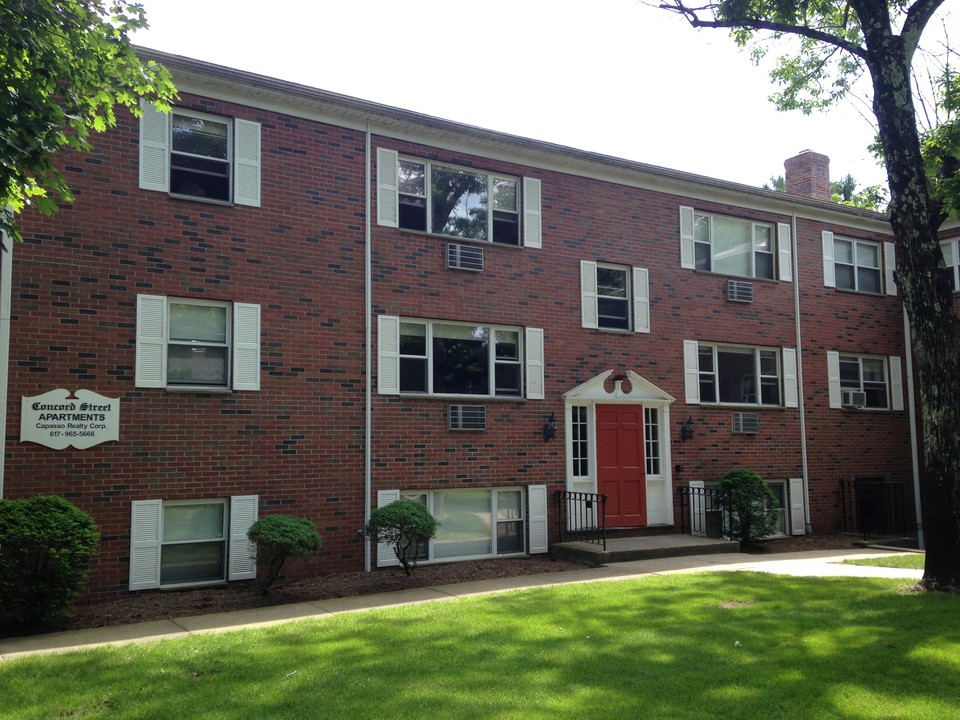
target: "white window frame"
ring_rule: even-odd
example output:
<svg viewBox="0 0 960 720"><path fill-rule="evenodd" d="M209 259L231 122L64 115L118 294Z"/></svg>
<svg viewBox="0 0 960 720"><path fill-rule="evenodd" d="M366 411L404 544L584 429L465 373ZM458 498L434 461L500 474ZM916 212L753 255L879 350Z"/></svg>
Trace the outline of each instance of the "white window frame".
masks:
<svg viewBox="0 0 960 720"><path fill-rule="evenodd" d="M691 405L716 405L757 408L798 407L799 403L797 380L796 350L792 348L782 348L748 345L738 345L731 343L712 343L693 340L683 340L683 352L685 401ZM729 402L720 400L719 366L717 362L717 352L728 349L734 351L751 350L753 354L756 400L752 402ZM780 399L777 404L762 402L762 379L775 377L761 374L760 352L772 352L777 361L777 391ZM700 381L703 376L712 377L717 399L708 401L700 399ZM710 350L713 360L713 370L701 370L700 361L700 349Z"/></svg>
<svg viewBox="0 0 960 720"><path fill-rule="evenodd" d="M538 508L532 508L538 488L542 488L545 500L545 486L527 486L530 496L529 500L523 486L504 487L448 488L425 490L378 490L378 508L402 498L423 503L431 514L436 517L438 512L438 493L456 493L462 491L484 491L489 493L490 531L490 552L472 555L435 557L435 548L438 538L431 539L421 551L419 562L424 563L460 561L484 558L497 558L520 557L528 553L545 552L539 546L538 537L546 532L545 505L542 520ZM500 553L498 546L498 525L507 523L520 523L524 547L518 551ZM505 519L498 518L498 494L504 492L518 493L520 498L520 517ZM398 565L392 546L379 544L377 555L377 567ZM536 524L542 521L544 528ZM438 528L438 535L443 531Z"/></svg>
<svg viewBox="0 0 960 720"><path fill-rule="evenodd" d="M960 292L960 239L956 238L940 242L946 268L950 275L951 281L951 286L954 293Z"/></svg>
<svg viewBox="0 0 960 720"><path fill-rule="evenodd" d="M377 224L400 229L400 217L399 166L401 161L424 164L424 199L426 216L425 223L427 233L436 234L431 227L432 220L430 186L430 176L434 165L470 173L487 178L488 198L493 198L492 185L495 179L506 179L516 182L517 200L516 210L518 227L517 243L502 243L494 240L493 230L494 212L487 206L487 239L442 235L464 241L489 243L509 247L521 247L539 249L542 245L541 181L536 178L515 176L508 173L500 173L443 162L432 161L412 156L401 156L397 151L386 148L377 148ZM403 228L416 231L416 228Z"/></svg>
<svg viewBox="0 0 960 720"><path fill-rule="evenodd" d="M212 301L203 299L145 295L137 295L137 329L135 386L145 388L165 388L172 391L190 391L223 392L233 390L260 390L260 306L255 304ZM170 384L168 380L168 350L171 345L190 345L181 341L170 341L170 305L178 303L222 307L226 314L227 379L223 385L186 384L182 383ZM210 343L197 341L196 346L206 346Z"/></svg>
<svg viewBox="0 0 960 720"><path fill-rule="evenodd" d="M649 272L646 268L604 263L582 260L580 272L581 278L581 323L584 328L616 332L650 333L651 327ZM604 296L600 294L598 271L602 269L609 269L623 272L626 279L626 296L624 300L627 311L626 328L605 326L601 324L599 305Z"/></svg>
<svg viewBox="0 0 960 720"><path fill-rule="evenodd" d="M902 364L900 356L888 356L829 351L827 355L829 408L878 412L900 411L904 410L904 401L902 379ZM885 407L867 406L857 408L843 404L843 390L865 392L863 378L863 360L872 360L880 363L884 372L884 386L886 402ZM856 362L859 368L858 373L859 381L857 386L843 385L840 370L842 362Z"/></svg>
<svg viewBox="0 0 960 720"><path fill-rule="evenodd" d="M202 498L165 501L158 499L131 502L131 541L129 587L130 591L161 588L198 587L230 581L256 579L255 545L245 535L258 516L258 495L223 498ZM165 541L163 535L163 516L165 506L193 504L219 504L223 506L224 520L224 537L209 540L224 543L224 578L182 583L161 583L162 552L165 546L203 542L208 540L196 539L181 542Z"/></svg>
<svg viewBox="0 0 960 720"><path fill-rule="evenodd" d="M480 323L471 323L382 315L378 319L378 394L405 395L413 397L437 397L511 399L544 399L544 334L542 329ZM441 393L434 392L433 334L435 326L453 326L469 328L483 328L488 331L488 394ZM427 370L426 392L401 391L401 360L407 358L425 360ZM425 329L425 355L400 355L400 341L402 324L422 324ZM518 365L521 386L518 394L496 394L496 368L498 364ZM518 360L496 360L496 332L518 333Z"/></svg>
<svg viewBox="0 0 960 720"><path fill-rule="evenodd" d="M837 238L834 232L825 230L822 233L822 250L824 286L844 290L850 292L858 292L871 295L885 294L889 296L897 296L896 275L896 255L894 243L890 242L843 237ZM842 288L838 286L836 275L836 255L835 244L839 241L873 245L877 248L880 266L878 270L880 275L880 289L878 293L860 290L856 260L856 245L852 249L854 261L853 273L855 288ZM849 266L847 262L843 264Z"/></svg>
<svg viewBox="0 0 960 720"><path fill-rule="evenodd" d="M681 267L698 271L759 280L778 280L788 282L793 281L791 226L787 223L774 223L700 211L688 206L679 206L680 215ZM751 248L749 260L749 272L745 274L723 272L716 270L714 251L714 221L717 218L749 225L751 229ZM771 269L769 277L757 274L757 254L769 256ZM769 232L770 248L766 251L757 249L757 234L761 228ZM701 219L705 222L709 237L705 240L697 237L697 223ZM706 246L709 255L706 263L698 262L698 246Z"/></svg>
<svg viewBox="0 0 960 720"><path fill-rule="evenodd" d="M222 203L260 207L261 203L261 124L253 121L227 118L182 108L175 108L169 113L160 112L152 103L142 99L141 104L142 115L140 121L140 188L168 193L177 198L216 203ZM228 197L224 199L204 197L200 195L171 192L171 176L173 149L173 120L175 116L193 118L225 124L227 132Z"/></svg>

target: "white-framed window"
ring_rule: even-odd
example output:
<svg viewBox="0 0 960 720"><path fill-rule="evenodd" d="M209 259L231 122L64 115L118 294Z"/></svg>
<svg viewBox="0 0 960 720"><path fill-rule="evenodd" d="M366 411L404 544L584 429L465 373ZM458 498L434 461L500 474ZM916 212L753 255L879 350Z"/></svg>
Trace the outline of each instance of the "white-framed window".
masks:
<svg viewBox="0 0 960 720"><path fill-rule="evenodd" d="M402 491L379 491L378 496L378 507L401 498L424 504L428 510L440 523L435 536L420 552L417 558L426 562L471 559L481 557L516 556L526 553L527 506L522 488L470 488ZM398 563L391 549L385 546L378 546L378 566L392 565Z"/></svg>
<svg viewBox="0 0 960 720"><path fill-rule="evenodd" d="M956 239L951 239L940 243L947 271L950 277L952 287L954 292L960 292L960 240Z"/></svg>
<svg viewBox="0 0 960 720"><path fill-rule="evenodd" d="M140 188L165 192L173 196L253 206L260 206L261 127L259 123L238 119L230 119L175 107L170 113L161 113L150 103L143 100L140 124Z"/></svg>
<svg viewBox="0 0 960 720"><path fill-rule="evenodd" d="M581 312L582 328L620 330L649 333L650 327L649 273L646 268L624 266L587 261L581 261Z"/></svg>
<svg viewBox="0 0 960 720"><path fill-rule="evenodd" d="M173 389L244 390L259 390L260 305L147 295L137 295L136 386Z"/></svg>
<svg viewBox="0 0 960 720"><path fill-rule="evenodd" d="M740 277L793 281L791 229L789 224L760 222L698 211L691 207L680 206L681 267L690 269Z"/></svg>
<svg viewBox="0 0 960 720"><path fill-rule="evenodd" d="M769 348L708 343L686 340L683 347L685 378L685 399L688 404L723 404L798 407L798 396L796 350L791 348Z"/></svg>
<svg viewBox="0 0 960 720"><path fill-rule="evenodd" d="M543 332L538 329L402 318L382 315L378 320L379 393L384 394L422 394L426 395L521 398L526 390L527 399L543 399Z"/></svg>
<svg viewBox="0 0 960 720"><path fill-rule="evenodd" d="M661 471L661 449L660 426L660 410L656 408L644 407L644 416L645 450L646 475L659 475Z"/></svg>
<svg viewBox="0 0 960 720"><path fill-rule="evenodd" d="M377 180L378 224L461 239L515 246L541 248L540 181L534 178L525 178L417 158L402 157L395 151L378 147L377 158Z"/></svg>
<svg viewBox="0 0 960 720"><path fill-rule="evenodd" d="M904 410L903 397L901 358L897 356L882 356L845 353L830 351L827 356L830 407L875 410Z"/></svg>
<svg viewBox="0 0 960 720"><path fill-rule="evenodd" d="M571 408L570 432L571 440L571 476L579 479L590 477L590 433L588 417L588 407L574 404Z"/></svg>
<svg viewBox="0 0 960 720"><path fill-rule="evenodd" d="M235 496L226 498L133 501L131 507L130 590L212 584L231 580L254 579L256 570L253 545L245 535L258 516L258 496Z"/></svg>
<svg viewBox="0 0 960 720"><path fill-rule="evenodd" d="M822 231L822 239L824 286L864 293L896 295L895 271L896 267L894 243L841 237L836 236L832 231Z"/></svg>

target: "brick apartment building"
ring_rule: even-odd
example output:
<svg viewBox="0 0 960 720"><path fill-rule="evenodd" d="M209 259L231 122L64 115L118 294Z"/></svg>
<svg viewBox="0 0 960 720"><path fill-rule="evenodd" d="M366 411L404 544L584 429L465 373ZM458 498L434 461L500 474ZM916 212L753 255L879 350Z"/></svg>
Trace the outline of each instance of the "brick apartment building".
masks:
<svg viewBox="0 0 960 720"><path fill-rule="evenodd" d="M255 518L279 512L311 519L326 539L322 555L301 567L308 573L372 568L392 560L358 533L371 508L402 496L422 501L443 523L425 561L544 553L558 536L555 491L606 493L608 527L676 532L682 523L677 488L709 484L734 466L756 470L782 500L778 533L837 532L848 525L849 486L857 478L879 478L902 489L906 531L916 532L913 491L919 461L911 437L911 380L890 228L881 215L829 203L828 159L810 151L786 161L787 193L768 191L483 130L151 50L173 73L182 97L170 116L146 106L142 120L122 112L117 128L97 138L93 153L60 157L76 201L52 217L24 216L24 242L2 256L9 297L9 355L3 497L59 493L93 514L103 536L89 587L96 594L252 578L245 530ZM957 275L956 228L944 249Z"/></svg>

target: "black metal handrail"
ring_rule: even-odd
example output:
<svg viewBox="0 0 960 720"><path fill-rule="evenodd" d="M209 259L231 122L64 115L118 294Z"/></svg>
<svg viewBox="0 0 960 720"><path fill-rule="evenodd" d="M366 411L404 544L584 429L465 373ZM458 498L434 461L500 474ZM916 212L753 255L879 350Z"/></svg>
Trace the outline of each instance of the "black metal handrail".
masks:
<svg viewBox="0 0 960 720"><path fill-rule="evenodd" d="M682 486L678 488L681 524L681 534L687 534L689 521L689 534L714 538L719 538L729 534L731 526L731 504L728 492L715 487L696 487Z"/></svg>
<svg viewBox="0 0 960 720"><path fill-rule="evenodd" d="M557 518L560 542L564 541L565 537L579 541L602 545L604 551L606 551L606 506L607 496L602 494L565 491L554 491L557 508Z"/></svg>
<svg viewBox="0 0 960 720"><path fill-rule="evenodd" d="M875 477L864 477L840 482L840 491L844 531L861 533L864 538L873 537L907 536L907 522L904 507L904 483Z"/></svg>

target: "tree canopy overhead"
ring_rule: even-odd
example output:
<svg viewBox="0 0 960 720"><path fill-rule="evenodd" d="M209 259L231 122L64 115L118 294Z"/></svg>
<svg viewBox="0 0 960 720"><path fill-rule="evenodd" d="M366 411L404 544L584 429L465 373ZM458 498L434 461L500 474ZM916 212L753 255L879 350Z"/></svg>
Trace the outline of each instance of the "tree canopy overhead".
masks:
<svg viewBox="0 0 960 720"><path fill-rule="evenodd" d="M944 267L938 232L948 212L960 211L956 198L960 173L960 132L956 128L956 77L947 61L934 83L945 93L939 104L947 113L946 123L921 131L914 101L913 63L925 31L947 0L721 0L701 5L681 0L664 0L658 7L684 16L694 27L727 29L741 48L759 37L792 38L797 42L772 44L784 54L776 59L772 77L781 90L772 97L779 109L799 109L806 112L825 108L847 96L857 79L869 80L880 154L886 167L890 198L888 214L895 241L897 264L897 289L909 317L911 341L919 383L923 431L924 471L922 483L923 533L927 551L923 584L928 588L960 591L960 434L955 431L960 425L960 323L954 311L952 289ZM756 45L753 57L766 55L766 48Z"/></svg>
<svg viewBox="0 0 960 720"><path fill-rule="evenodd" d="M13 217L30 202L47 214L56 209L55 195L67 203L73 199L70 189L52 160L56 152L65 148L89 150L89 136L116 124L115 109L119 104L138 114L140 97L146 97L166 109L176 93L167 69L152 61L141 62L129 40L130 33L147 26L143 7L123 0L4 0L0 9L0 143L0 228L19 240Z"/></svg>

